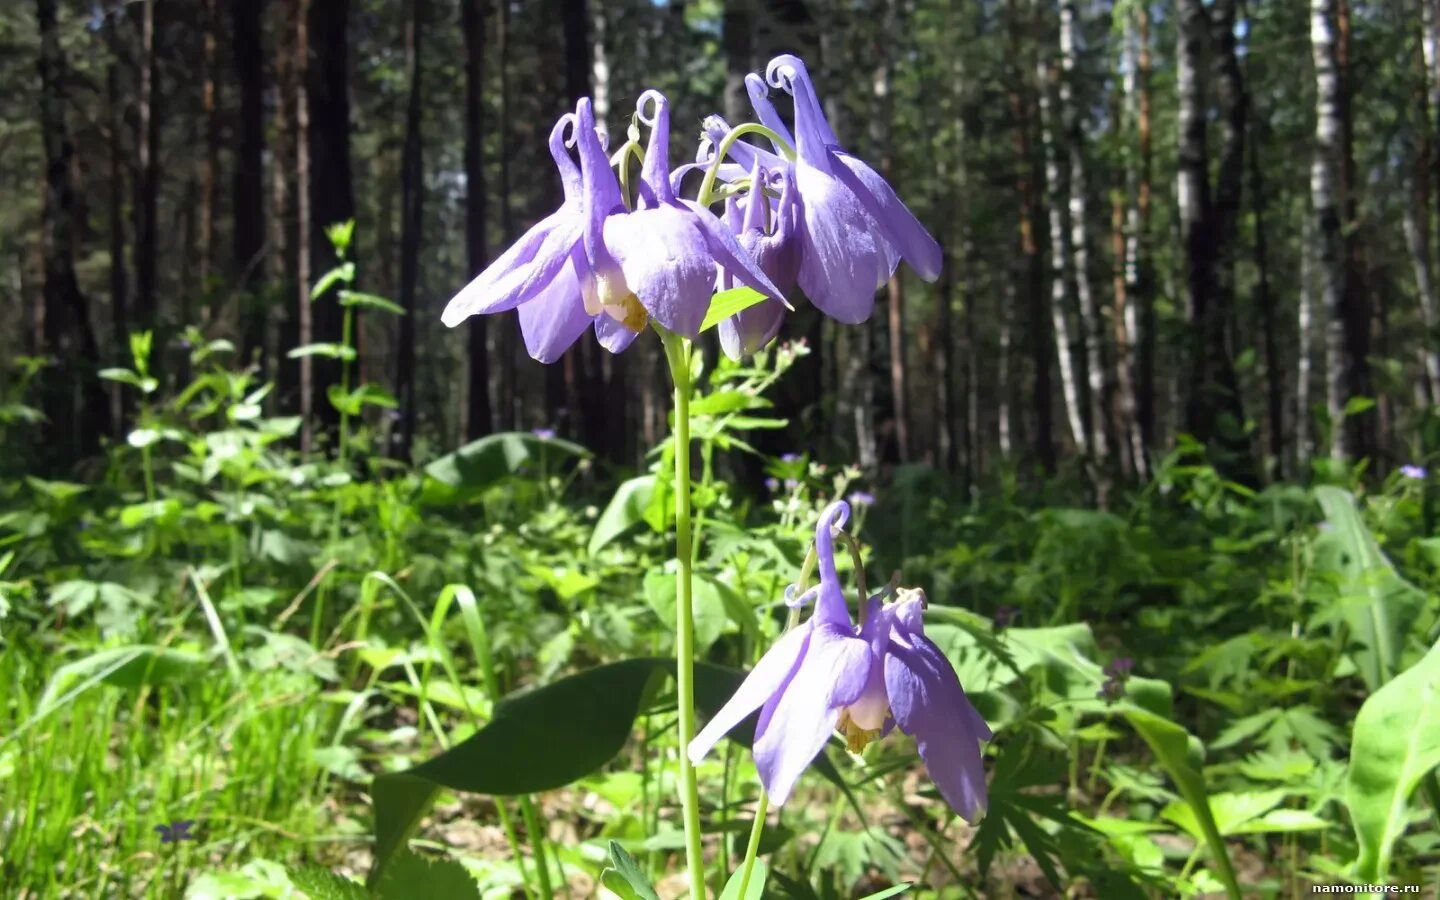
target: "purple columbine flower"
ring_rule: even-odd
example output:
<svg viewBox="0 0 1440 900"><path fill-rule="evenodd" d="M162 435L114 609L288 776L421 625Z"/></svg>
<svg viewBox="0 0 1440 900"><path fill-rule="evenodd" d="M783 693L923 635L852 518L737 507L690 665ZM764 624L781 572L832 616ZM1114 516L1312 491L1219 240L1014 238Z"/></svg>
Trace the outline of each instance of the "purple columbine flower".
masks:
<svg viewBox="0 0 1440 900"><path fill-rule="evenodd" d="M753 754L762 781L777 806L786 800L799 777L837 728L854 752L895 727L915 737L921 758L944 799L969 822L979 818L988 800L979 743L991 739L991 730L970 704L947 658L922 632L923 593L906 591L899 602L884 606L878 597L870 599L864 624L857 630L850 617L835 565L832 530L844 524L850 510L843 501L832 504L821 516L815 533L820 585L787 602L796 607L814 600L815 612L804 624L787 632L762 658L734 695L687 747L690 759L697 764L722 736L759 708Z"/></svg>
<svg viewBox="0 0 1440 900"><path fill-rule="evenodd" d="M582 98L576 112L579 123L578 140L587 205L584 246L594 281L585 290L586 309L593 313L605 312L622 327L636 333L651 315L668 330L690 338L697 337L712 297L717 266L741 283L776 299L784 296L743 249L726 225L695 202L679 199L670 185L668 149L670 128L668 101L658 91L645 91L636 102L639 119L651 127L639 189L639 202L635 211L626 210L615 175L594 133L590 100ZM653 115L646 114L653 103Z"/></svg>
<svg viewBox="0 0 1440 900"><path fill-rule="evenodd" d="M890 278L902 257L925 281L937 279L943 256L941 248L880 175L866 163L844 151L825 117L804 62L788 53L770 60L764 81L752 73L745 81L759 121L786 141L793 139L768 97L768 87L783 89L794 97L794 143L797 156L793 166L800 211L798 285L807 297L824 313L848 325L866 321L873 311L875 291ZM730 156L742 166L760 165L771 170L792 165L775 153L738 141L731 145ZM706 120L706 139L717 146L723 135L724 120L714 117Z"/></svg>
<svg viewBox="0 0 1440 900"><path fill-rule="evenodd" d="M1404 478L1415 480L1424 480L1427 476L1427 471L1424 467L1412 464L1402 465L1399 471Z"/></svg>
<svg viewBox="0 0 1440 900"><path fill-rule="evenodd" d="M773 180L779 184L779 199L772 212L767 190L772 180L772 174L757 162L752 169L750 190L744 202L732 196L726 203L726 223L737 236L738 242L769 278L785 292L794 288L798 274L798 253L793 240L798 214L795 202L793 175L788 171L774 174ZM721 322L717 328L721 348L731 360L752 355L770 343L777 335L784 321L786 308L781 301L770 297ZM722 270L717 288L723 291L734 287L733 276Z"/></svg>
<svg viewBox="0 0 1440 900"><path fill-rule="evenodd" d="M452 327L470 316L517 309L528 352L542 362L554 362L591 325L605 348L618 353L628 346L652 316L668 329L694 339L708 307L717 264L741 282L774 298L783 296L742 249L725 225L694 203L677 199L668 181L669 103L656 91L647 91L637 103L641 119L652 128L635 212L628 209L597 134L591 100L582 97L574 113L562 116L553 129L548 144L561 176L565 199L560 208L528 231L449 303L441 319ZM573 142L581 162L578 170L567 148ZM652 118L644 114L650 103L656 107Z"/></svg>

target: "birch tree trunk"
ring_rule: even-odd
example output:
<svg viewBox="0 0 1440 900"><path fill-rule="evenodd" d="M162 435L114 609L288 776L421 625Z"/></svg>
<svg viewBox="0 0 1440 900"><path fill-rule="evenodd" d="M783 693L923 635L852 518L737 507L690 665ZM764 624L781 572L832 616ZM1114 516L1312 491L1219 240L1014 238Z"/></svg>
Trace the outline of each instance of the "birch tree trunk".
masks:
<svg viewBox="0 0 1440 900"><path fill-rule="evenodd" d="M1346 462L1355 450L1343 424L1346 405L1351 395L1355 362L1351 359L1347 337L1347 295L1350 291L1348 264L1348 241L1342 220L1343 199L1340 194L1343 171L1344 89L1337 60L1336 0L1311 0L1311 42L1316 84L1316 124L1314 156L1311 168L1311 201L1316 224L1318 285L1325 318L1326 402L1332 432L1330 452L1333 459Z"/></svg>
<svg viewBox="0 0 1440 900"><path fill-rule="evenodd" d="M1314 219L1306 218L1302 232L1300 278L1297 308L1297 343L1295 401L1294 417L1296 437L1294 453L1296 475L1305 475L1315 451L1315 438L1311 404L1311 392L1314 350L1314 339L1316 296L1315 246L1316 242Z"/></svg>
<svg viewBox="0 0 1440 900"><path fill-rule="evenodd" d="M1110 451L1106 427L1103 349L1103 335L1090 278L1088 223L1088 186L1084 152L1084 117L1079 111L1075 85L1078 75L1078 54L1076 36L1078 14L1074 0L1062 0L1060 8L1060 54L1062 71L1058 91L1059 111L1065 132L1068 173L1069 250L1073 257L1071 267L1079 320L1077 337L1083 362L1085 384L1082 412L1089 434L1090 449L1097 462L1103 465Z"/></svg>
<svg viewBox="0 0 1440 900"><path fill-rule="evenodd" d="M1082 409L1082 398L1075 370L1069 313L1073 274L1070 269L1073 258L1070 252L1067 194L1055 137L1055 114L1050 95L1056 72L1042 60L1038 63L1037 80L1039 85L1041 136L1045 165L1051 259L1051 289L1050 310L1061 379L1062 394L1071 434L1078 453L1084 457L1090 454L1089 434Z"/></svg>

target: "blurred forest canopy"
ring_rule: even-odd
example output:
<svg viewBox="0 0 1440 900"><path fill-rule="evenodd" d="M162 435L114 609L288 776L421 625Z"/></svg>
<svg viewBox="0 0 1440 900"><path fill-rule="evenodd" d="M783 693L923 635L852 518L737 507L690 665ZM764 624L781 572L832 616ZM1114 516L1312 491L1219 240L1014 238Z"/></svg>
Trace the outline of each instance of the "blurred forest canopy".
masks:
<svg viewBox="0 0 1440 900"><path fill-rule="evenodd" d="M0 260L1 402L32 402L49 420L33 429L28 464L61 469L125 433L133 400L97 372L129 363L129 333L155 330L155 377L183 384L183 326L226 338L278 388L265 403L325 419L336 360L286 355L295 345L341 341L342 314L332 295L309 302L310 285L336 263L324 226L354 218L355 290L396 299L409 316L359 315L358 377L391 390L400 409L375 416L396 455L424 457L490 431L550 426L627 465L662 436L668 403L659 342L647 339L616 358L584 340L550 368L525 360L513 316L478 318L451 332L438 321L444 302L510 240L558 204L559 184L543 143L554 118L586 94L618 134L641 91L655 86L673 99L677 161L692 158L702 116L750 117L742 78L782 50L807 58L842 142L881 168L946 249L941 281L925 286L902 268L866 328L841 328L807 308L787 322L784 339L805 338L811 350L780 390L791 430L767 435L769 451L802 445L867 466L921 461L977 480L1013 464L1027 473L1072 468L1099 485L1144 479L1152 462L1188 433L1240 482L1305 475L1314 459L1369 460L1381 471L1426 455L1424 420L1440 392L1435 215L1440 184L1440 6L1436 0L1112 0L701 0L516 0L37 0L0 7Z"/></svg>

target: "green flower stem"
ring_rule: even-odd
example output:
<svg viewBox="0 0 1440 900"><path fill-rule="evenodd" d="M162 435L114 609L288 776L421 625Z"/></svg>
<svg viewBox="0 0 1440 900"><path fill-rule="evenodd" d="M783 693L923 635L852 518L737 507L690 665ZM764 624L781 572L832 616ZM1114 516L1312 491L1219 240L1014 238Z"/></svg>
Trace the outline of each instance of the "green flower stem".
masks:
<svg viewBox="0 0 1440 900"><path fill-rule="evenodd" d="M776 132L757 123L746 123L732 129L722 140L716 150L715 156L706 172L697 196L697 202L702 206L708 206L711 201L718 170L730 149L739 137L751 133L759 134L769 139L778 147L786 158L792 161L796 158L795 151Z"/></svg>
<svg viewBox="0 0 1440 900"><path fill-rule="evenodd" d="M520 804L525 826L531 840L534 865L538 878L540 895L545 900L553 900L554 894L549 871L545 847L546 839L540 818L528 796L522 796Z"/></svg>
<svg viewBox="0 0 1440 900"><path fill-rule="evenodd" d="M686 842L687 865L692 899L703 900L706 896L697 778L687 752L696 731L694 687L694 634L692 578L693 558L691 526L689 405L692 391L690 375L690 344L683 338L658 327L675 387L674 436L674 499L676 522L677 596L676 667L679 757L679 778Z"/></svg>

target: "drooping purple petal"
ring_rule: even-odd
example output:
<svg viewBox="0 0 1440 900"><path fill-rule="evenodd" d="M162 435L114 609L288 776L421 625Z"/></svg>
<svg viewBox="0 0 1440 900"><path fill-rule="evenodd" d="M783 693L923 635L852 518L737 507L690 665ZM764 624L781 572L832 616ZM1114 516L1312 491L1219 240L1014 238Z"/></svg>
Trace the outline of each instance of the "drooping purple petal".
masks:
<svg viewBox="0 0 1440 900"><path fill-rule="evenodd" d="M778 334L784 323L786 309L778 300L766 299L720 322L717 328L717 334L722 351L731 359L737 360L757 353L769 344Z"/></svg>
<svg viewBox="0 0 1440 900"><path fill-rule="evenodd" d="M888 249L878 237L878 227L853 192L829 173L813 166L797 166L796 183L800 199L801 226L799 230L800 262L798 281L801 290L822 312L846 324L858 324L867 320L873 311L876 291L889 277L893 269Z"/></svg>
<svg viewBox="0 0 1440 900"><path fill-rule="evenodd" d="M868 680L873 658L869 646L849 633L849 629L839 628L821 622L816 623L803 659L792 674L768 716L762 715L753 750L756 767L772 801L778 806L786 800L799 776L820 751L834 729L841 709L860 698Z"/></svg>
<svg viewBox="0 0 1440 900"><path fill-rule="evenodd" d="M885 657L885 677L891 710L897 727L916 738L917 748L931 778L948 804L967 821L976 822L987 806L987 789L979 742L991 739L991 731L969 702L950 663L933 643L918 633L905 634L896 629Z"/></svg>
<svg viewBox="0 0 1440 900"><path fill-rule="evenodd" d="M442 322L451 328L472 315L496 313L513 309L532 299L556 277L567 264L571 249L581 239L583 223L573 207L563 207L532 229L453 298L442 314Z"/></svg>
<svg viewBox="0 0 1440 900"><path fill-rule="evenodd" d="M542 363L553 363L582 335L593 319L585 310L578 278L572 260L556 278L532 299L518 307L518 318L526 349L531 357Z"/></svg>
<svg viewBox="0 0 1440 900"><path fill-rule="evenodd" d="M692 201L681 201L693 215L693 220L703 235L706 246L713 259L741 283L775 299L784 300L784 293L765 273L743 248L724 223Z"/></svg>
<svg viewBox="0 0 1440 900"><path fill-rule="evenodd" d="M808 623L785 633L762 657L730 699L695 737L688 746L687 753L692 762L698 764L721 738L778 692L803 659L811 637L811 629Z"/></svg>
<svg viewBox="0 0 1440 900"><path fill-rule="evenodd" d="M938 278L943 259L943 252L940 246L913 214L898 197L886 180L863 161L847 153L834 154L841 165L833 167L832 172L854 192L866 209L879 224L886 238L895 245L901 255L924 280L932 282Z"/></svg>
<svg viewBox="0 0 1440 900"><path fill-rule="evenodd" d="M778 114L768 96L768 90L765 80L752 72L746 76L745 83L752 106L761 124L775 132L793 146L794 140L789 129ZM776 146L775 151L779 152L780 148Z"/></svg>
<svg viewBox="0 0 1440 900"><path fill-rule="evenodd" d="M597 340L604 348L613 354L622 353L641 333L631 329L608 315L602 314L594 318L594 328Z"/></svg>
<svg viewBox="0 0 1440 900"><path fill-rule="evenodd" d="M715 260L707 246L706 236L696 225L696 217L683 207L664 204L657 207L609 217L604 221L603 244L623 275L623 281L649 314L668 330L693 339L698 336L713 290Z"/></svg>

